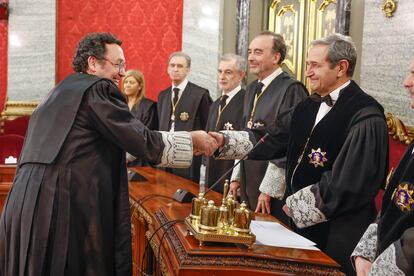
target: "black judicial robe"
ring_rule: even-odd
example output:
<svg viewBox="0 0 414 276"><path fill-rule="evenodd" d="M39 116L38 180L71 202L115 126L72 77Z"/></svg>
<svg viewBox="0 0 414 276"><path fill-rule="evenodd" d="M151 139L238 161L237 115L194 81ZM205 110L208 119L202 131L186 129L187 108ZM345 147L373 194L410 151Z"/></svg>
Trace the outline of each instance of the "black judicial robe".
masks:
<svg viewBox="0 0 414 276"><path fill-rule="evenodd" d="M234 130L242 130L243 103L245 94L245 90L241 89L228 103L222 111L220 118L218 118L218 113L220 105L220 98L214 102L210 108L206 130L207 131ZM214 183L228 170L234 165L234 161L228 160L218 160L213 157L203 157L205 161L206 171L206 184L209 188ZM213 190L223 193L223 189L224 179L222 183L217 185ZM230 179L231 173L230 171L228 175L225 179Z"/></svg>
<svg viewBox="0 0 414 276"><path fill-rule="evenodd" d="M212 100L207 89L201 87L189 81L179 100L175 112L175 120L174 131L181 131L205 130L208 117L209 110ZM159 131L169 131L171 127L171 123L172 99L171 95L172 91L172 87L171 86L159 93L157 106L159 125ZM191 180L198 183L200 176L201 157L194 157L191 167L186 169L179 169L175 168L166 170L180 176Z"/></svg>
<svg viewBox="0 0 414 276"><path fill-rule="evenodd" d="M259 146L249 158L260 159L271 159L287 155L287 171L286 178L288 193L297 201L305 205L293 211L302 215L302 224L310 224L304 228L295 230L302 235L317 243L318 247L334 259L342 266L342 270L349 275L355 274L349 258L353 249L369 224L374 219L376 214L374 198L378 190L384 182L386 175L388 158L388 142L387 127L381 106L372 98L364 93L355 82L351 81L349 85L342 90L338 100L328 114L312 129L320 103L313 102L308 98L297 106L293 112L287 112L278 117L278 122L270 127L270 136L263 145ZM323 167L310 164L310 155L319 147L326 153ZM256 138L251 137L254 143L263 133L254 130ZM323 213L324 217L311 217L316 214L315 209ZM306 187L311 187L309 193L302 193ZM303 150L303 158L297 162Z"/></svg>
<svg viewBox="0 0 414 276"><path fill-rule="evenodd" d="M266 89L258 101L253 119L253 128L255 123L262 124L262 126L255 127L263 130L273 123L278 115L292 108L308 96L307 90L301 83L294 79L285 72L283 72L273 80ZM257 205L258 197L260 194L259 188L267 169L268 161L246 160L241 162L240 169L240 184L241 200L246 201L250 209L255 210ZM255 91L257 84L257 79L247 87L244 105L244 126L246 127L251 115L255 95ZM287 218L281 208L285 202L276 199L272 199L271 204L271 213L279 219L286 223ZM274 160L275 164L280 167L284 167L284 160Z"/></svg>
<svg viewBox="0 0 414 276"><path fill-rule="evenodd" d="M164 146L160 133L150 131L129 112L125 99L115 85L109 80L86 74L75 73L63 80L36 109L31 118L17 171L12 188L6 200L0 222L0 275L132 275L131 236L128 190L125 160L125 150L137 156L143 157L156 163L160 162Z"/></svg>
<svg viewBox="0 0 414 276"><path fill-rule="evenodd" d="M380 219L378 223L378 247L376 251L377 256L381 254L392 244L395 246L396 264L406 275L414 275L414 156L412 152L414 145L413 142L407 149L395 172L385 193L383 199Z"/></svg>
<svg viewBox="0 0 414 276"><path fill-rule="evenodd" d="M131 112L134 116L136 118L142 122L145 126L151 130L157 130L158 128L157 104L153 101L152 100L147 98L143 98L140 103L134 106L131 110Z"/></svg>
<svg viewBox="0 0 414 276"><path fill-rule="evenodd" d="M145 126L151 130L158 130L158 123L157 110L156 103L150 99L143 98L138 104L134 105L131 111L135 118L141 121ZM138 158L133 161L128 162L128 166L150 166L150 164L139 158Z"/></svg>

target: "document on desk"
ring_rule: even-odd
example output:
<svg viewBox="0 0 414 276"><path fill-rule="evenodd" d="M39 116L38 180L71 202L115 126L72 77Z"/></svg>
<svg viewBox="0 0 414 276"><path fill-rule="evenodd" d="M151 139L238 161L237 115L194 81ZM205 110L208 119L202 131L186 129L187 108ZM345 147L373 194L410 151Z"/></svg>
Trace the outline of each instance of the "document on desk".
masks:
<svg viewBox="0 0 414 276"><path fill-rule="evenodd" d="M256 235L256 244L259 244L272 246L294 248L313 250L320 250L315 246L316 244L311 241L288 229L280 224L275 222L264 221L260 221L252 220L250 226L252 233Z"/></svg>

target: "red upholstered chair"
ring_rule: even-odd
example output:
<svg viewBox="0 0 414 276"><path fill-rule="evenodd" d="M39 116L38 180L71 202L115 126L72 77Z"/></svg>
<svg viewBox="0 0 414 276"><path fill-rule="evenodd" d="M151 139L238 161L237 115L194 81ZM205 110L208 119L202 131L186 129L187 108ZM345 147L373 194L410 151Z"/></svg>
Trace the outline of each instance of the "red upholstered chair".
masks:
<svg viewBox="0 0 414 276"><path fill-rule="evenodd" d="M2 120L0 123L0 135L13 134L19 135L25 137L29 122L30 116L22 116L16 118L12 120Z"/></svg>
<svg viewBox="0 0 414 276"><path fill-rule="evenodd" d="M393 171L397 166L408 145L413 141L414 135L414 128L411 126L406 126L401 120L389 113L386 114L389 137L389 174L387 179L391 177ZM380 190L376 198L376 204L377 210L380 210L382 198L385 190Z"/></svg>
<svg viewBox="0 0 414 276"><path fill-rule="evenodd" d="M12 156L17 159L19 158L22 148L24 140L24 137L20 135L12 134L7 134L5 135L1 135L0 138L0 164L5 164L5 159L11 156Z"/></svg>

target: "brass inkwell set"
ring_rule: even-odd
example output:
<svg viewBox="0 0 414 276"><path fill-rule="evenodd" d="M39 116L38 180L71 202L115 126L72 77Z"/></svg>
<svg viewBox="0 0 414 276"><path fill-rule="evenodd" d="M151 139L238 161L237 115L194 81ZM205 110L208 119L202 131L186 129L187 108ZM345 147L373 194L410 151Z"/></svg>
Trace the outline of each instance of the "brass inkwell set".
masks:
<svg viewBox="0 0 414 276"><path fill-rule="evenodd" d="M250 223L253 218L254 213L247 208L245 203L240 204L234 199L232 195L228 195L229 189L229 184L226 179L224 186L223 197L221 206L215 206L214 201L209 201L204 197L204 193L200 193L198 197L193 198L192 203L192 208L190 216L185 219L188 231L193 234L196 239L199 240L200 246L202 246L204 242L215 242L238 243L245 244L250 247L255 241L256 237L250 230Z"/></svg>

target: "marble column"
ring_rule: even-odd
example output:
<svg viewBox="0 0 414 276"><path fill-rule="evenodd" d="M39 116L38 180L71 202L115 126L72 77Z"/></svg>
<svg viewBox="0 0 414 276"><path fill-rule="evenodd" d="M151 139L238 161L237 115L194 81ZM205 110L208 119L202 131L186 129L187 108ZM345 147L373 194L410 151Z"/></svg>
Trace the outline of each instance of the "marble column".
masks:
<svg viewBox="0 0 414 276"><path fill-rule="evenodd" d="M222 53L223 18L224 0L184 0L183 30L183 41L182 50L191 56L192 59L191 72L189 76L189 80L199 85L208 89L213 99L215 99L220 95L217 84L217 74L218 60Z"/></svg>
<svg viewBox="0 0 414 276"><path fill-rule="evenodd" d="M10 11L9 22L8 45L8 91L7 93L9 101L38 101L44 97L55 84L55 24L56 0L14 0L9 2Z"/></svg>
<svg viewBox="0 0 414 276"><path fill-rule="evenodd" d="M414 22L413 18L414 12L414 1L398 1L397 5L397 9L392 18L386 18L381 8L384 2L383 0L365 0L365 7L362 56L361 65L361 86L367 93L375 97L384 107L386 112L391 112L408 124L414 125L414 111L409 109L409 101L407 92L402 86L403 81L408 72L408 67L410 62L414 57Z"/></svg>

